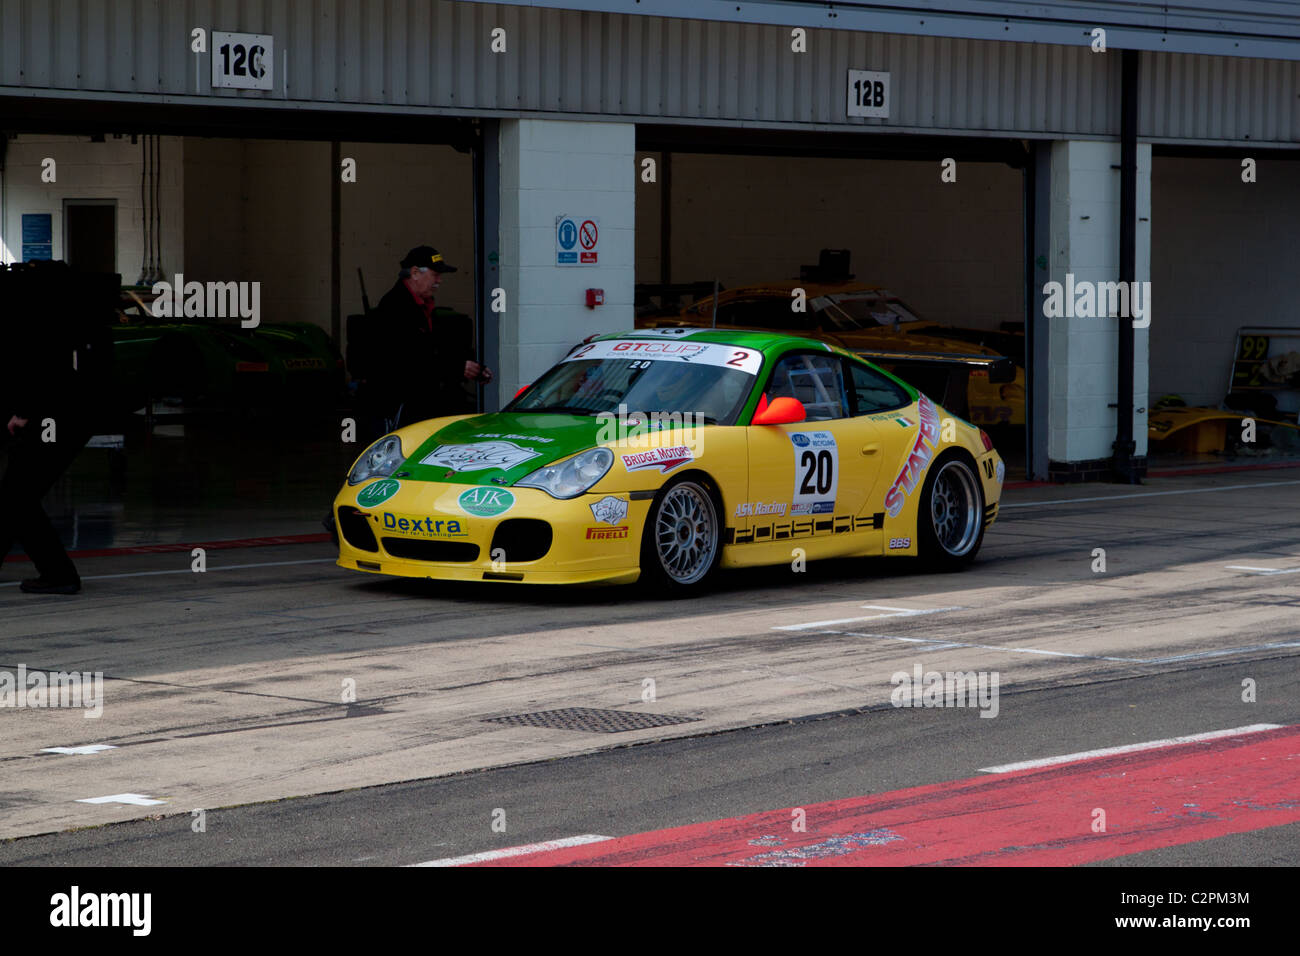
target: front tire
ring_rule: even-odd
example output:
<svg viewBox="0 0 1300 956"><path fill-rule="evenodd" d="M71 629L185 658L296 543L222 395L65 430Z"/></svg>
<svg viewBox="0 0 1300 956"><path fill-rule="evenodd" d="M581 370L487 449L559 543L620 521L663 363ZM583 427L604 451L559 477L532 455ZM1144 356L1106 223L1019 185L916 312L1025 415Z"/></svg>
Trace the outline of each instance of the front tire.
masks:
<svg viewBox="0 0 1300 956"><path fill-rule="evenodd" d="M721 556L721 511L711 490L695 476L683 476L662 487L652 504L643 532L641 558L642 581L649 586L662 588L674 596L690 596L702 591L713 575Z"/></svg>
<svg viewBox="0 0 1300 956"><path fill-rule="evenodd" d="M923 562L937 570L955 570L972 562L980 548L984 532L982 487L973 461L961 453L953 452L940 457L930 468L923 486L917 521L918 549Z"/></svg>

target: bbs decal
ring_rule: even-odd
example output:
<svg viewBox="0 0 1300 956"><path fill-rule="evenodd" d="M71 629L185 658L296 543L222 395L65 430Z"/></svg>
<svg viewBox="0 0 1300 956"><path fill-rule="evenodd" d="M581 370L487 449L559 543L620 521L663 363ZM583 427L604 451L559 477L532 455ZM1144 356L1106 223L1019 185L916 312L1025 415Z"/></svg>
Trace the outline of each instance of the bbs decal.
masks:
<svg viewBox="0 0 1300 956"><path fill-rule="evenodd" d="M828 514L834 511L839 471L838 450L833 434L827 431L790 433L794 454L795 471L791 515L814 514Z"/></svg>
<svg viewBox="0 0 1300 956"><path fill-rule="evenodd" d="M907 549L911 547L911 541L910 537L897 537L889 539L889 549L894 550Z"/></svg>

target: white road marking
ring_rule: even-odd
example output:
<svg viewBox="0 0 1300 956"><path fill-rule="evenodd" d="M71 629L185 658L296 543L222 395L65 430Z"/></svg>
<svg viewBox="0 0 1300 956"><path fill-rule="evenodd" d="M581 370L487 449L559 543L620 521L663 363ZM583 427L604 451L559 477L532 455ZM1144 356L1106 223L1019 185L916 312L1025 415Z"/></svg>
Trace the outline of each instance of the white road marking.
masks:
<svg viewBox="0 0 1300 956"><path fill-rule="evenodd" d="M1205 741L1276 729L1282 725L1268 724L1256 724L1238 728L1171 738L1130 745L1107 748L984 768L980 768L978 772L993 773L1002 773L1075 762L1098 757L1155 749L1172 745Z"/></svg>
<svg viewBox="0 0 1300 956"><path fill-rule="evenodd" d="M1208 488L1184 489L1066 499L1016 503L1010 504L1000 503L998 511L1019 508L1029 508L1041 506L1150 497L1156 496L1179 495L1294 485L1300 484L1300 480L1282 481L1220 486Z"/></svg>
<svg viewBox="0 0 1300 956"><path fill-rule="evenodd" d="M92 754L111 749L118 749L112 745L83 745L72 747L61 747L43 748L40 752L45 753L68 754Z"/></svg>
<svg viewBox="0 0 1300 956"><path fill-rule="evenodd" d="M1221 656L1256 651L1300 647L1300 642L1282 642L1284 643L1265 644L1198 652L1142 661L1140 663L1163 663Z"/></svg>
<svg viewBox="0 0 1300 956"><path fill-rule="evenodd" d="M1250 571L1268 575L1300 573L1300 568L1284 569L1278 569L1250 566L1229 565L1224 567L1230 569Z"/></svg>
<svg viewBox="0 0 1300 956"><path fill-rule="evenodd" d="M493 860L526 855L605 841L613 838L605 836L589 834L532 844L425 862L408 865L415 867L452 867Z"/></svg>
<svg viewBox="0 0 1300 956"><path fill-rule="evenodd" d="M962 610L964 607L956 606L918 610L866 604L863 608L887 611L892 613L879 614L871 616L819 621L793 625L775 626L770 629L779 630L794 631L821 628L837 625L888 618L919 616L954 610Z"/></svg>
<svg viewBox="0 0 1300 956"><path fill-rule="evenodd" d="M292 561L285 561L219 566L209 566L204 573L209 573L213 571L310 564L321 563L336 563L336 558L323 558ZM99 580L175 574L197 574L188 566L180 569L83 576L80 580ZM15 587L20 585L19 581L0 583L0 587Z"/></svg>
<svg viewBox="0 0 1300 956"><path fill-rule="evenodd" d="M1012 653L1019 653L1129 663L1148 663L1148 661L1136 659L1090 655L1033 648L1025 648L957 642L944 639L930 639L897 635L874 634L848 631L831 632L851 636L875 638L912 643L932 645L931 651L944 647L956 647L994 650Z"/></svg>
<svg viewBox="0 0 1300 956"><path fill-rule="evenodd" d="M150 798L144 795L129 793L124 793L100 797L80 799L76 801L91 804L101 804L116 803L140 806L150 806L163 804L167 801Z"/></svg>

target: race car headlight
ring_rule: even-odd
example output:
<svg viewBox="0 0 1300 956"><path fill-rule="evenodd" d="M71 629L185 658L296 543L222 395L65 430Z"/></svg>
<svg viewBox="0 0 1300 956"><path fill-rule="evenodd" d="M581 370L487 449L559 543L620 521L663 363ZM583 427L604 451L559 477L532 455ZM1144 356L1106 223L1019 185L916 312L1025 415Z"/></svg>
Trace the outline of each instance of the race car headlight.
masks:
<svg viewBox="0 0 1300 956"><path fill-rule="evenodd" d="M538 487L557 499L569 499L585 492L605 475L613 464L614 456L608 448L600 447L588 451L558 463L540 468L516 482L516 486Z"/></svg>
<svg viewBox="0 0 1300 956"><path fill-rule="evenodd" d="M353 466L347 478L349 484L354 485L375 477L387 477L393 474L405 460L400 440L396 435L389 435L376 442L363 453Z"/></svg>

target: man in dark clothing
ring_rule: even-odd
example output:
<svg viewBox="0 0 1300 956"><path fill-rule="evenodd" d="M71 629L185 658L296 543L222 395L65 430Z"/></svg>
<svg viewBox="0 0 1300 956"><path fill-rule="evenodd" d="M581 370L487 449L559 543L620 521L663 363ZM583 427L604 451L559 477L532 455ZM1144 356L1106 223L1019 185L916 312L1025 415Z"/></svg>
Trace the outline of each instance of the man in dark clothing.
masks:
<svg viewBox="0 0 1300 956"><path fill-rule="evenodd" d="M6 391L0 403L0 438L9 459L0 486L0 563L17 541L35 565L38 577L21 583L24 592L72 594L80 590L80 579L40 501L94 433L98 411L106 405L111 356L110 325L119 277L79 274L58 262L22 265L0 275L0 295L5 303L3 379Z"/></svg>
<svg viewBox="0 0 1300 956"><path fill-rule="evenodd" d="M466 343L454 341L452 331L438 326L434 320L434 298L443 274L455 271L432 246L413 248L402 261L398 279L367 318L364 380L359 389L364 431L371 432L365 439L375 440L388 430L430 418L466 412L463 381L492 382L492 371L478 362Z"/></svg>

